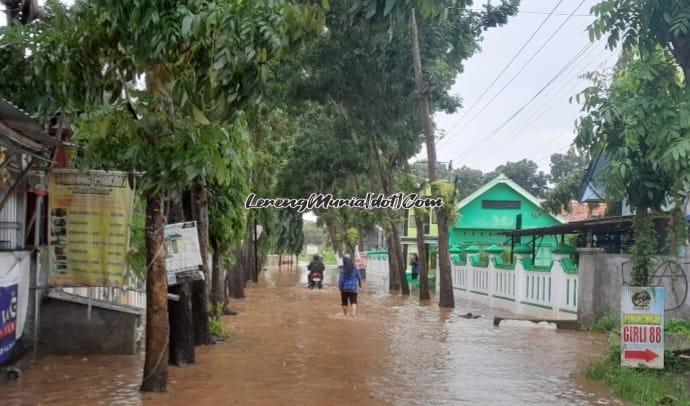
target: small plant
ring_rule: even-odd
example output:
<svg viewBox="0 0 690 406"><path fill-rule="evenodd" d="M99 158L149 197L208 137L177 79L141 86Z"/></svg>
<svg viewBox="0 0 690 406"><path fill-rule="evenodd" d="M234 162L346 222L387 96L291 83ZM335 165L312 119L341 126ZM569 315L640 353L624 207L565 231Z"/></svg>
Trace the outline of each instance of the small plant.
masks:
<svg viewBox="0 0 690 406"><path fill-rule="evenodd" d="M229 334L225 329L221 321L220 316L223 310L223 304L219 303L216 307L215 311L211 312L211 316L209 318L209 328L211 333L220 341L224 340L229 338Z"/></svg>
<svg viewBox="0 0 690 406"><path fill-rule="evenodd" d="M665 329L664 327L665 332L670 333L690 333L690 320L676 319L668 319L665 323Z"/></svg>
<svg viewBox="0 0 690 406"><path fill-rule="evenodd" d="M589 330L593 332L604 333L612 331L616 328L616 322L612 315L607 312L602 317L595 321L591 324Z"/></svg>

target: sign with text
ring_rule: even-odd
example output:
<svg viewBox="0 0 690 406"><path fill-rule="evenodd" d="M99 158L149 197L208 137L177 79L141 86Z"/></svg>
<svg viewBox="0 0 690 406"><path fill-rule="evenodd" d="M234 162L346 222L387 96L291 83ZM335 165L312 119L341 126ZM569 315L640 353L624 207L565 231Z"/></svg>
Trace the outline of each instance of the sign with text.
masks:
<svg viewBox="0 0 690 406"><path fill-rule="evenodd" d="M10 285L0 286L0 366L8 361L16 342L17 306L18 286L16 283Z"/></svg>
<svg viewBox="0 0 690 406"><path fill-rule="evenodd" d="M621 298L621 340L622 344L621 353L621 365L635 367L641 365L651 368L664 369L664 287L623 287Z"/></svg>
<svg viewBox="0 0 690 406"><path fill-rule="evenodd" d="M50 175L49 194L50 213L49 218L49 238L51 271L49 281L50 286L122 286L126 268L130 221L133 202L133 192L126 172L95 171L81 172L77 170L61 169L52 171Z"/></svg>
<svg viewBox="0 0 690 406"><path fill-rule="evenodd" d="M166 273L169 286L178 284L180 279L185 278L191 280L201 279L204 275L198 270L202 263L196 222L184 222L165 226Z"/></svg>

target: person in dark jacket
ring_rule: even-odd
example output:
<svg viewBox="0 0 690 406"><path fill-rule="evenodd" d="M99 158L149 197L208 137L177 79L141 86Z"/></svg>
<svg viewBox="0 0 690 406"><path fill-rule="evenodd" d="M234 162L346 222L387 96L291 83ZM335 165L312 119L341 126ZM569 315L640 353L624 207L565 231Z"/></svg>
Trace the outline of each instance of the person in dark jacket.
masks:
<svg viewBox="0 0 690 406"><path fill-rule="evenodd" d="M412 273L412 280L416 280L418 278L419 274L419 259L417 254L413 252L411 261Z"/></svg>
<svg viewBox="0 0 690 406"><path fill-rule="evenodd" d="M341 304L343 309L344 315L347 315L348 301L351 306L351 313L352 317L356 317L358 288L361 288L361 275L349 257L345 257L343 260L343 266L339 276L339 287L341 294Z"/></svg>
<svg viewBox="0 0 690 406"><path fill-rule="evenodd" d="M311 287L312 285L312 279L313 273L319 273L321 277L321 280L323 280L323 274L325 267L322 261L320 256L318 254L314 254L313 259L308 265L307 268L309 272L308 275L308 282Z"/></svg>

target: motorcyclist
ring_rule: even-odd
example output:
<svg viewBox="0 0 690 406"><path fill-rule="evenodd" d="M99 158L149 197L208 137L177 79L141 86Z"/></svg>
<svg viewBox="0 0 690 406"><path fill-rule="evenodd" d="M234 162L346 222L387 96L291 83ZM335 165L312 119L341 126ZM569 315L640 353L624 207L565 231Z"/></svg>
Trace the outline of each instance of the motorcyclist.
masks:
<svg viewBox="0 0 690 406"><path fill-rule="evenodd" d="M308 281L310 286L312 286L312 277L314 273L319 273L321 277L321 280L323 280L323 273L325 268L320 256L318 254L314 254L312 261L308 264L307 268L309 272L308 277Z"/></svg>

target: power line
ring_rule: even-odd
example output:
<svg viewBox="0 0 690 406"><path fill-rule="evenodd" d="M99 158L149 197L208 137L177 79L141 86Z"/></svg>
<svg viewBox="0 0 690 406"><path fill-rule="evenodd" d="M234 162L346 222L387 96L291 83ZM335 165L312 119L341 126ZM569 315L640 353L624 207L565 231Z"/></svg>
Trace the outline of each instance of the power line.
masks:
<svg viewBox="0 0 690 406"><path fill-rule="evenodd" d="M520 68L502 88L472 117L457 133L450 136L449 139L461 133L466 128L490 105L524 70L526 66L533 61L550 42L572 17L579 8L583 5L586 0L582 0L577 6L569 15L546 40L542 44L537 50Z"/></svg>
<svg viewBox="0 0 690 406"><path fill-rule="evenodd" d="M581 57L584 52L592 46L591 42L577 52L574 57L573 57L534 95L507 119L497 128L489 134L481 139L472 147L468 150L452 159L454 161L459 158L471 153L484 142L495 135L516 117L530 104L560 77L568 68L575 61Z"/></svg>
<svg viewBox="0 0 690 406"><path fill-rule="evenodd" d="M583 55L583 59L572 65L573 71L579 68L583 61L584 65L574 76L574 78L566 81L563 77L564 85L557 89L547 97L545 97L544 101L537 105L536 110L533 112L513 128L513 132L519 133L540 117L546 112L556 106L553 102L557 101L560 96L564 94L568 95L581 84L577 80L588 68L591 64L597 60L601 55L607 51L606 47L602 49L592 57L585 59L588 56L592 56L592 51L604 40L602 39L586 52L590 55Z"/></svg>
<svg viewBox="0 0 690 406"><path fill-rule="evenodd" d="M495 140L490 146L499 146L502 139L509 139L513 136L517 136L535 122L547 112L554 108L557 104L554 102L565 92L567 94L575 90L581 84L575 81L569 88L567 83L561 87L554 93L541 103L541 107L534 111L528 118L517 125L504 136ZM590 58L576 75L577 79L594 62L604 53L608 50L604 48L592 58ZM601 41L595 43L594 47L590 48L590 51L594 49ZM602 63L606 64L610 58L610 56ZM576 68L579 64L579 63L571 65Z"/></svg>
<svg viewBox="0 0 690 406"><path fill-rule="evenodd" d="M491 83L475 101L472 105L451 127L448 131L451 131L465 118L493 87L502 76L532 40L554 13L563 1L564 0L560 0L547 16L547 17L543 19L541 23L521 47L513 56Z"/></svg>

